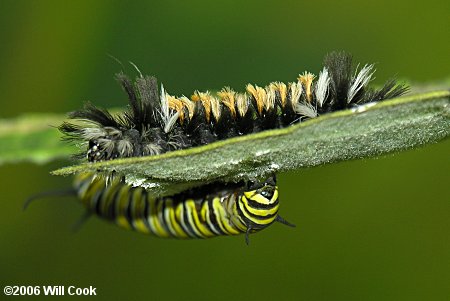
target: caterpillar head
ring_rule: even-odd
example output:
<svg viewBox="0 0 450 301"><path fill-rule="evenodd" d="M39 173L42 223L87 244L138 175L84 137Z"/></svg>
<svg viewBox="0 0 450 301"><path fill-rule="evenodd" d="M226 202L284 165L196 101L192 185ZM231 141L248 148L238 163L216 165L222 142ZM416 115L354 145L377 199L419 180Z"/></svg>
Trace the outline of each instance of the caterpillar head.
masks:
<svg viewBox="0 0 450 301"><path fill-rule="evenodd" d="M279 205L278 198L278 187L276 186L275 177L271 177L262 183L257 183L251 186L248 191L244 192L238 203L239 208L242 213L242 217L247 227L255 230L265 228L277 219Z"/></svg>
<svg viewBox="0 0 450 301"><path fill-rule="evenodd" d="M139 137L139 132L133 129L124 131L111 127L102 127L100 128L85 128L83 135L88 142L88 148L86 154L86 156L89 162L94 162L114 159L120 157L129 157L133 155L140 144Z"/></svg>
<svg viewBox="0 0 450 301"><path fill-rule="evenodd" d="M88 148L86 154L88 161L92 162L137 156L154 155L161 153L161 148L156 144L143 137L140 132L135 129L119 130L115 128L105 127L96 129L88 128L84 129L85 133L84 137L88 142ZM153 138L155 136L153 135L149 136ZM146 134L146 138L150 137Z"/></svg>

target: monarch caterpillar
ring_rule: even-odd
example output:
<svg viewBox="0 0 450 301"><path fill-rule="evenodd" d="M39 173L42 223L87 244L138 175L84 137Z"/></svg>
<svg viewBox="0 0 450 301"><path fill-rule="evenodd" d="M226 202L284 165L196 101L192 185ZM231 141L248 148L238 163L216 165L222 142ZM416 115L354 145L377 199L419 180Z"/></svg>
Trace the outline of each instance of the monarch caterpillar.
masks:
<svg viewBox="0 0 450 301"><path fill-rule="evenodd" d="M249 240L249 234L262 230L275 221L292 226L278 215L279 201L275 177L271 177L264 182L257 182L250 185L230 184L210 185L169 197L152 197L143 187L133 187L125 183L123 179L115 178L107 184L107 178L90 173L83 173L76 176L74 186L81 201L88 211L108 220L113 221L121 227L160 237L189 238L205 238L223 235L234 235L245 233L247 244Z"/></svg>
<svg viewBox="0 0 450 301"><path fill-rule="evenodd" d="M352 56L343 52L332 52L324 58L324 66L316 81L313 73L305 72L299 76L296 82L287 83L273 82L263 88L256 85L247 84L245 93L238 93L227 87L215 94L196 91L190 99L184 96L176 97L169 95L162 85L159 92L156 77L143 77L140 72L134 83L123 73L117 74L117 79L128 96L129 109L114 116L108 111L87 103L83 109L70 113L68 117L82 122L78 123L64 122L59 128L65 139L75 141L85 149L79 156L84 157L90 162L95 162L120 158L157 155L169 151L203 145L216 141L275 128L282 128L326 113L345 109L369 102L392 98L404 94L409 88L390 79L378 90L368 87L374 72L374 65L365 65L359 70L352 70ZM247 243L249 234L261 230L276 221L292 226L278 215L278 188L273 177L264 182L258 182L253 185L246 183L215 183L202 186L171 196L152 196L142 187L129 185L125 177L92 173L83 173L76 176L74 192L89 211L114 222L120 226L162 237L199 238L245 233Z"/></svg>

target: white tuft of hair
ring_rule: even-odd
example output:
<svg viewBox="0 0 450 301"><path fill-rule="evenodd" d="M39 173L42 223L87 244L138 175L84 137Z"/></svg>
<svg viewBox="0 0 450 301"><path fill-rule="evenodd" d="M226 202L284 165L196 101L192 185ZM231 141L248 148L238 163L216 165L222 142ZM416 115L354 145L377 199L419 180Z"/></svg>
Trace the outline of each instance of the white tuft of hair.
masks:
<svg viewBox="0 0 450 301"><path fill-rule="evenodd" d="M360 71L355 77L354 76L353 82L348 91L347 96L347 103L350 103L353 98L358 92L362 88L368 84L368 83L371 79L375 71L374 69L373 71L374 65L370 65L366 64Z"/></svg>
<svg viewBox="0 0 450 301"><path fill-rule="evenodd" d="M293 82L289 84L290 94L290 98L292 106L292 108L295 112L297 104L300 102L300 98L302 93L302 85L300 81L296 82Z"/></svg>
<svg viewBox="0 0 450 301"><path fill-rule="evenodd" d="M319 76L316 85L315 91L316 101L321 108L328 95L329 88L330 82L330 78L328 70L325 66L322 71L319 74Z"/></svg>
<svg viewBox="0 0 450 301"><path fill-rule="evenodd" d="M160 95L161 106L160 115L163 122L163 128L165 133L167 133L171 131L179 116L179 112L171 112L170 107L169 109L169 104L166 91L165 91L163 86L161 83L161 97Z"/></svg>
<svg viewBox="0 0 450 301"><path fill-rule="evenodd" d="M318 116L318 114L316 108L308 102L300 102L296 105L295 110L295 112L300 115L305 116L309 118L314 118Z"/></svg>

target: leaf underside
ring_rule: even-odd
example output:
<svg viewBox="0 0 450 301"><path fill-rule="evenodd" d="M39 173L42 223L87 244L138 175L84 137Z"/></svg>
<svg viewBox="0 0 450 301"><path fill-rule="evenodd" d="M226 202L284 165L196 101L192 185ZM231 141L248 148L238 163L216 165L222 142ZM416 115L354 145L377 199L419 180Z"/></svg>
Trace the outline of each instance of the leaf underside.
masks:
<svg viewBox="0 0 450 301"><path fill-rule="evenodd" d="M81 172L93 172L98 171L108 173L115 172L126 176L127 182L142 185L158 195L167 195L210 182L219 181L227 182L267 177L271 174L346 160L371 157L413 148L425 144L437 142L450 135L450 91L445 90L406 96L378 103L372 103L350 110L341 111L329 114L281 129L271 130L221 141L195 148L170 152L156 156L130 158L94 163L88 163L64 168L54 171L53 175L68 175Z"/></svg>

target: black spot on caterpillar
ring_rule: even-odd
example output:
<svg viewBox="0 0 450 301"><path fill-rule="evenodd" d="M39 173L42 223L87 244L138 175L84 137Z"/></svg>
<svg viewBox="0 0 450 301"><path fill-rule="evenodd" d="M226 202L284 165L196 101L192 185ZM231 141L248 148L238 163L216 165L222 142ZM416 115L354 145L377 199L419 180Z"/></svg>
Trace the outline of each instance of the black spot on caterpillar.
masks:
<svg viewBox="0 0 450 301"><path fill-rule="evenodd" d="M227 87L215 94L197 91L190 97L175 97L168 94L163 87L159 90L156 78L139 76L133 83L123 72L115 76L128 96L129 109L115 116L91 104L86 104L83 109L70 113L69 118L83 120L82 124L63 123L59 128L65 134L65 139L77 141L87 149L80 155L92 162L128 157L155 155L174 150L202 145L236 136L249 134L275 128L282 128L306 119L310 119L326 113L345 109L369 102L392 98L404 94L409 88L390 79L377 91L368 86L374 72L374 65L365 65L359 70L353 70L351 56L343 52L334 52L327 55L324 60L324 66L317 78L311 73L305 72L299 76L297 81L286 84L279 82L273 82L263 88L256 85L248 84L245 93L238 93Z"/></svg>

